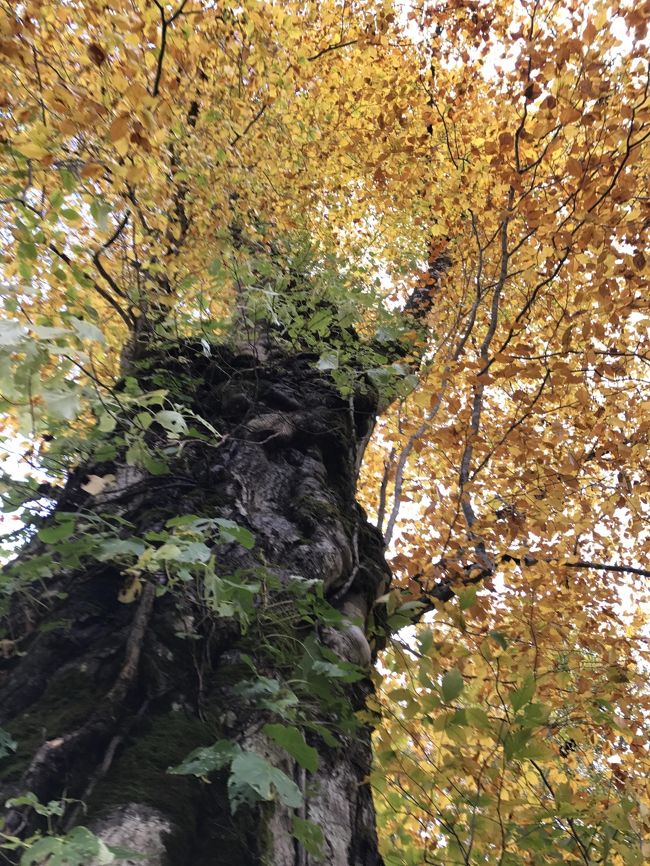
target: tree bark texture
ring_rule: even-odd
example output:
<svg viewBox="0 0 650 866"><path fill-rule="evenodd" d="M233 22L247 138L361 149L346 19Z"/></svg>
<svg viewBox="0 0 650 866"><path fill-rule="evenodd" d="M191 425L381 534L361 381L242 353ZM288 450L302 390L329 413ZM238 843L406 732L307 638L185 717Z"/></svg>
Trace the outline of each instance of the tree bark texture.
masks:
<svg viewBox="0 0 650 866"><path fill-rule="evenodd" d="M241 693L253 666L261 676L299 680L299 661L306 645L322 646L367 670L371 662L373 604L387 589L391 575L384 561L382 540L354 499L357 468L377 411L376 395L365 385L343 398L326 373L316 370L313 356L273 352L262 362L248 351L178 344L145 360L139 374L149 388L167 388L174 399L211 423L221 437L215 441L192 440L174 449L167 474L153 475L126 463L122 445L111 459L86 463L72 474L55 510L116 516L132 525L128 532L140 536L163 529L170 518L191 515L229 520L251 532L255 542L251 550L224 537L211 544L217 571L231 580L259 580L249 627L213 611L195 580L167 589L165 572L139 574L140 596L126 605L117 596L132 579L119 560L101 562L85 556L78 568L63 567L44 583L16 593L6 623L5 658L0 661L0 723L18 742L17 752L0 761L0 797L4 800L31 790L42 803L63 796L72 800L57 830L85 823L107 842L148 854L150 866L306 866L319 862L333 866L381 866L368 778L371 758L370 730L362 724L337 730L339 712L361 709L372 685L364 678L340 687L339 704L303 696L302 718L318 720L335 734L328 743L308 724L304 735L320 756L318 770L308 773L261 731L274 714ZM304 805L296 810L275 801L229 809L225 772L211 775L209 783L193 776L167 774L194 749L224 738L258 752L287 774L304 793ZM296 576L310 581L345 617L339 624L312 622L282 589ZM321 860L309 854L291 833L294 815L321 825L324 840ZM5 811L5 832L25 836L41 826L34 810L21 805ZM115 475L115 482L93 497L81 487L90 475ZM43 554L47 546L34 540L13 569ZM154 423L146 435L164 444L165 433Z"/></svg>

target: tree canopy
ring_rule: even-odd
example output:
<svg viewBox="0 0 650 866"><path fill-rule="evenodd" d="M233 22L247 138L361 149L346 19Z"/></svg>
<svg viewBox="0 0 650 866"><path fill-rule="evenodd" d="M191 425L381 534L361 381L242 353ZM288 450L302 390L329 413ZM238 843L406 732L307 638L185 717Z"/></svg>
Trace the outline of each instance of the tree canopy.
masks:
<svg viewBox="0 0 650 866"><path fill-rule="evenodd" d="M378 725L373 782L386 864L564 864L640 866L650 858L650 800L648 743L650 431L647 255L650 80L647 1L464 0L402 4L372 0L301 2L178 0L27 0L0 5L0 396L7 453L21 448L21 478L4 478L5 512L19 511L28 540L65 476L95 447L98 436L121 426L131 464L164 473L164 461L147 449L145 432L155 417L177 446L194 423L162 388L150 394L116 387L142 341L192 340L206 347L234 331L242 297L293 346L308 346L345 396L355 376L368 376L386 398L361 471L358 498L385 535L397 581L382 600L395 633L374 673L379 693L364 712ZM92 475L85 487L94 496L111 481ZM44 542L65 538L65 522L45 531ZM408 346L396 361L390 346L406 337ZM6 598L20 589L13 578L0 587Z"/></svg>

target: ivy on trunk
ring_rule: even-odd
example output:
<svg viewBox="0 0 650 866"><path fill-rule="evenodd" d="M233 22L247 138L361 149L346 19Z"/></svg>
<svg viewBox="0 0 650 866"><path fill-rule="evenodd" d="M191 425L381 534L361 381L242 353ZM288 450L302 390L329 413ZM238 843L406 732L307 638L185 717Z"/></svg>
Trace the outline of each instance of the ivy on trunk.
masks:
<svg viewBox="0 0 650 866"><path fill-rule="evenodd" d="M357 468L377 411L378 392L364 375L345 395L312 354L272 349L262 361L254 352L214 345L178 343L144 353L123 386L154 396L147 412L134 412L96 440L93 459L74 470L55 509L33 543L11 567L17 575L32 561L51 570L45 599L27 581L16 594L7 620L15 644L2 664L0 724L18 744L0 763L2 798L9 801L5 833L26 839L49 826L61 835L80 824L90 828L116 857L122 848L151 855L153 863L175 864L379 864L371 793L367 782L371 759L369 713L361 712L371 688L367 672L385 628L376 618L375 603L390 583L381 537L354 499ZM62 798L65 806L57 816L42 816L42 804ZM139 425L142 434L136 443L128 432ZM161 391L172 410L155 403ZM37 857L40 842L25 857Z"/></svg>

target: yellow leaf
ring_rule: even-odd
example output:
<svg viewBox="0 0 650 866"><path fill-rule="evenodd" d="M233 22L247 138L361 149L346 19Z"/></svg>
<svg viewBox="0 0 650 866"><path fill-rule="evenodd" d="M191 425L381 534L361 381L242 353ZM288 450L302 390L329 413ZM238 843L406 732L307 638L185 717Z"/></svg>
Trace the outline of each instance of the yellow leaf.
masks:
<svg viewBox="0 0 650 866"><path fill-rule="evenodd" d="M43 147L33 142L25 142L27 143L15 145L17 150L23 155L31 159L41 159L47 155L48 151Z"/></svg>
<svg viewBox="0 0 650 866"><path fill-rule="evenodd" d="M147 169L141 165L132 165L126 170L125 175L126 178L129 182L134 184L139 182L146 178L147 174Z"/></svg>
<svg viewBox="0 0 650 866"><path fill-rule="evenodd" d="M111 474L100 476L93 474L88 475L89 481L81 485L81 489L87 492L92 496L96 496L115 481L115 475Z"/></svg>
<svg viewBox="0 0 650 866"><path fill-rule="evenodd" d="M109 129L109 138L114 143L126 137L129 131L129 115L121 115L113 121Z"/></svg>
<svg viewBox="0 0 650 866"><path fill-rule="evenodd" d="M118 600L124 604L129 604L135 601L140 596L142 589L142 582L138 576L130 576L127 580L118 593Z"/></svg>
<svg viewBox="0 0 650 866"><path fill-rule="evenodd" d="M123 157L128 153L129 149L129 142L127 138L123 138L115 142L114 146L118 154Z"/></svg>
<svg viewBox="0 0 650 866"><path fill-rule="evenodd" d="M145 100L149 98L149 94L143 85L137 82L135 82L125 91L124 96L131 105L136 106L140 104Z"/></svg>
<svg viewBox="0 0 650 866"><path fill-rule="evenodd" d="M80 173L82 177L96 178L101 177L104 172L103 166L98 163L88 163L82 168Z"/></svg>

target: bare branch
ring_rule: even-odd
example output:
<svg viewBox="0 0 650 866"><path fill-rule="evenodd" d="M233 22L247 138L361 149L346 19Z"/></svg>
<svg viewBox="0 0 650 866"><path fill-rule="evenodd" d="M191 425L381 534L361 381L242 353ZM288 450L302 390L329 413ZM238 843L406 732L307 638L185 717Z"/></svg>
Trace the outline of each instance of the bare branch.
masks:
<svg viewBox="0 0 650 866"><path fill-rule="evenodd" d="M420 572L409 578L420 587L421 597L415 600L421 602L421 607L414 611L412 618L414 623L419 621L425 613L435 609L438 603L449 601L456 596L458 586L465 587L478 584L494 576L499 563L511 562L529 567L544 563L566 568L578 569L583 568L625 574L625 573L639 575L643 577L650 577L650 570L616 563L600 563L582 560L571 562L549 559L539 559L528 554L520 558L506 553L493 563L489 562L489 557L484 554L480 563L471 563L459 570L458 566L443 559L432 565L432 570L441 571L448 571L449 575L442 578L429 587L424 572Z"/></svg>
<svg viewBox="0 0 650 866"><path fill-rule="evenodd" d="M377 517L377 527L382 533L385 514L387 490L390 472L396 453L394 446L384 464L384 472L382 478L380 489Z"/></svg>
<svg viewBox="0 0 650 866"><path fill-rule="evenodd" d="M429 428L439 411L448 381L447 371L445 373L437 399L424 420L409 438L399 457L396 470L392 508L390 513L384 538L385 544L388 545L392 537L395 525L400 508L404 473L406 465L416 443Z"/></svg>

